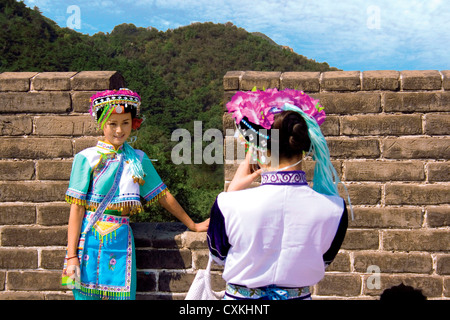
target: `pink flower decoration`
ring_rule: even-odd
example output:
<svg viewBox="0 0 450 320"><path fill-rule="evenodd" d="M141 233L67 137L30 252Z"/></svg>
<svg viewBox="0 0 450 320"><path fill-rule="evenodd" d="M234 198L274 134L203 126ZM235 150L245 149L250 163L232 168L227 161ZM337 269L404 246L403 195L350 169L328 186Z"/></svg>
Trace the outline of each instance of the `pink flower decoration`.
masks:
<svg viewBox="0 0 450 320"><path fill-rule="evenodd" d="M274 114L283 111L283 107L287 104L293 105L301 110L316 120L319 125L323 123L326 117L325 113L318 100L310 97L302 91L290 89L285 89L280 91L275 88L262 91L258 90L245 92L237 92L226 105L229 113L231 113L237 124L240 123L243 118L247 117L250 122L261 126L266 129L270 129L274 121Z"/></svg>

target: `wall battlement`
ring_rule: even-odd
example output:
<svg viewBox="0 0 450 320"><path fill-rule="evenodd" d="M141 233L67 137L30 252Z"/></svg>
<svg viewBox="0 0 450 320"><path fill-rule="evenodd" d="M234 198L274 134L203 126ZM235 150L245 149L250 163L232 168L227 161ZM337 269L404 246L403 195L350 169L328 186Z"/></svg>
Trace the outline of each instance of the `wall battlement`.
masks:
<svg viewBox="0 0 450 320"><path fill-rule="evenodd" d="M333 163L349 191L356 219L349 222L349 229L341 250L322 281L313 288L313 299L377 299L384 289L402 283L420 289L430 299L450 299L450 207L449 203L450 113L450 71L423 71L394 71L274 72L230 71L223 77L225 104L236 91L275 87L282 89L288 87L303 90L320 100L327 113L327 119L322 128L329 144ZM119 73L112 71L86 71L82 72L0 72L0 299L72 299L72 294L59 284L66 243L69 205L64 202L73 156L84 148L94 145L99 136L89 115L89 98L95 91L125 87L125 81ZM205 233L192 233L179 223L136 223L132 225L136 242L138 278L138 299L183 299L197 270L206 266L208 252ZM237 165L228 161L224 164L225 188L232 177ZM224 283L220 276L221 268L215 267L212 286L218 291ZM233 128L231 116L223 114L224 129ZM313 163L306 160L304 169L311 180ZM379 276L380 287L373 286L373 276ZM373 273L371 266L379 267L380 275Z"/></svg>

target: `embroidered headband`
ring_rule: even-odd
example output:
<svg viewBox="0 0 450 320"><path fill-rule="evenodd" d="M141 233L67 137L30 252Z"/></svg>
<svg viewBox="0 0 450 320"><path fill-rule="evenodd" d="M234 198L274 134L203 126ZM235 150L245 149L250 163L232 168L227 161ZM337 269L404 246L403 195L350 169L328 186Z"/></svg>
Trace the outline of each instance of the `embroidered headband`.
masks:
<svg viewBox="0 0 450 320"><path fill-rule="evenodd" d="M127 109L133 109L136 111L136 115L133 120L132 127L134 129L138 129L143 120L143 119L139 117L141 100L139 94L126 88L122 88L119 90L107 90L99 92L90 97L90 113L101 128L103 128L111 114L118 114L125 113Z"/></svg>

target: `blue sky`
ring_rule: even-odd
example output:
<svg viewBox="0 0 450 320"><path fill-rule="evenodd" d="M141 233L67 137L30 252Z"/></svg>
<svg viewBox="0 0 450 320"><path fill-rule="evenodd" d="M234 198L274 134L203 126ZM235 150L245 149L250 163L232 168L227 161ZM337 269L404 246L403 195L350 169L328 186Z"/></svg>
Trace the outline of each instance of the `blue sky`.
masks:
<svg viewBox="0 0 450 320"><path fill-rule="evenodd" d="M196 22L232 23L251 32L262 32L279 44L291 47L297 53L320 62L327 62L332 66L345 70L450 70L450 1L446 0L295 0L260 0L256 1L242 0L124 0L120 1L106 0L24 0L25 4L32 8L37 5L43 14L63 27L69 26L82 33L91 35L100 32L111 32L116 25L123 23L132 23L140 27L153 27L163 31L180 27Z"/></svg>

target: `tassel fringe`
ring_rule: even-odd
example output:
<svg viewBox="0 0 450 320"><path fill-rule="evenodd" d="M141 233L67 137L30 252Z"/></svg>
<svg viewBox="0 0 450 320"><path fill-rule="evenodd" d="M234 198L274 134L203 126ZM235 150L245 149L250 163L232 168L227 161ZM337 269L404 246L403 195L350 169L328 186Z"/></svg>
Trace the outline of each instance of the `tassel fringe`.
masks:
<svg viewBox="0 0 450 320"><path fill-rule="evenodd" d="M169 192L168 188L166 188L157 195L150 200L151 201L146 202L145 207L148 207L156 202L160 199L166 196L167 192Z"/></svg>
<svg viewBox="0 0 450 320"><path fill-rule="evenodd" d="M117 235L115 230L105 235L103 235L99 232L93 227L91 229L96 239L103 243L106 242L112 242L113 238L116 239Z"/></svg>
<svg viewBox="0 0 450 320"><path fill-rule="evenodd" d="M77 198L66 195L65 197L65 201L71 204L75 204L79 205L86 206L87 202L86 200L82 200Z"/></svg>
<svg viewBox="0 0 450 320"><path fill-rule="evenodd" d="M129 300L130 298L130 293L129 291L121 292L112 291L108 291L97 289L86 288L82 286L81 285L80 290L84 295L92 297L96 297L107 300L109 299L112 300Z"/></svg>
<svg viewBox="0 0 450 320"><path fill-rule="evenodd" d="M106 210L114 210L122 212L125 210L129 212L130 215L138 214L144 211L144 209L141 202L137 201L125 201L125 202L109 204ZM75 204L84 206L87 210L91 211L95 211L98 207L99 203L80 199L67 195L65 197L65 201L70 204ZM163 190L149 201L145 203L145 207L148 207L166 195L169 190L166 188Z"/></svg>
<svg viewBox="0 0 450 320"><path fill-rule="evenodd" d="M125 202L109 204L106 210L113 210L123 212L124 210L128 211L130 215L138 214L144 210L140 201L125 201ZM65 195L65 201L70 204L75 204L84 206L87 210L91 211L95 211L98 207L100 203L90 201L82 200L71 196Z"/></svg>

